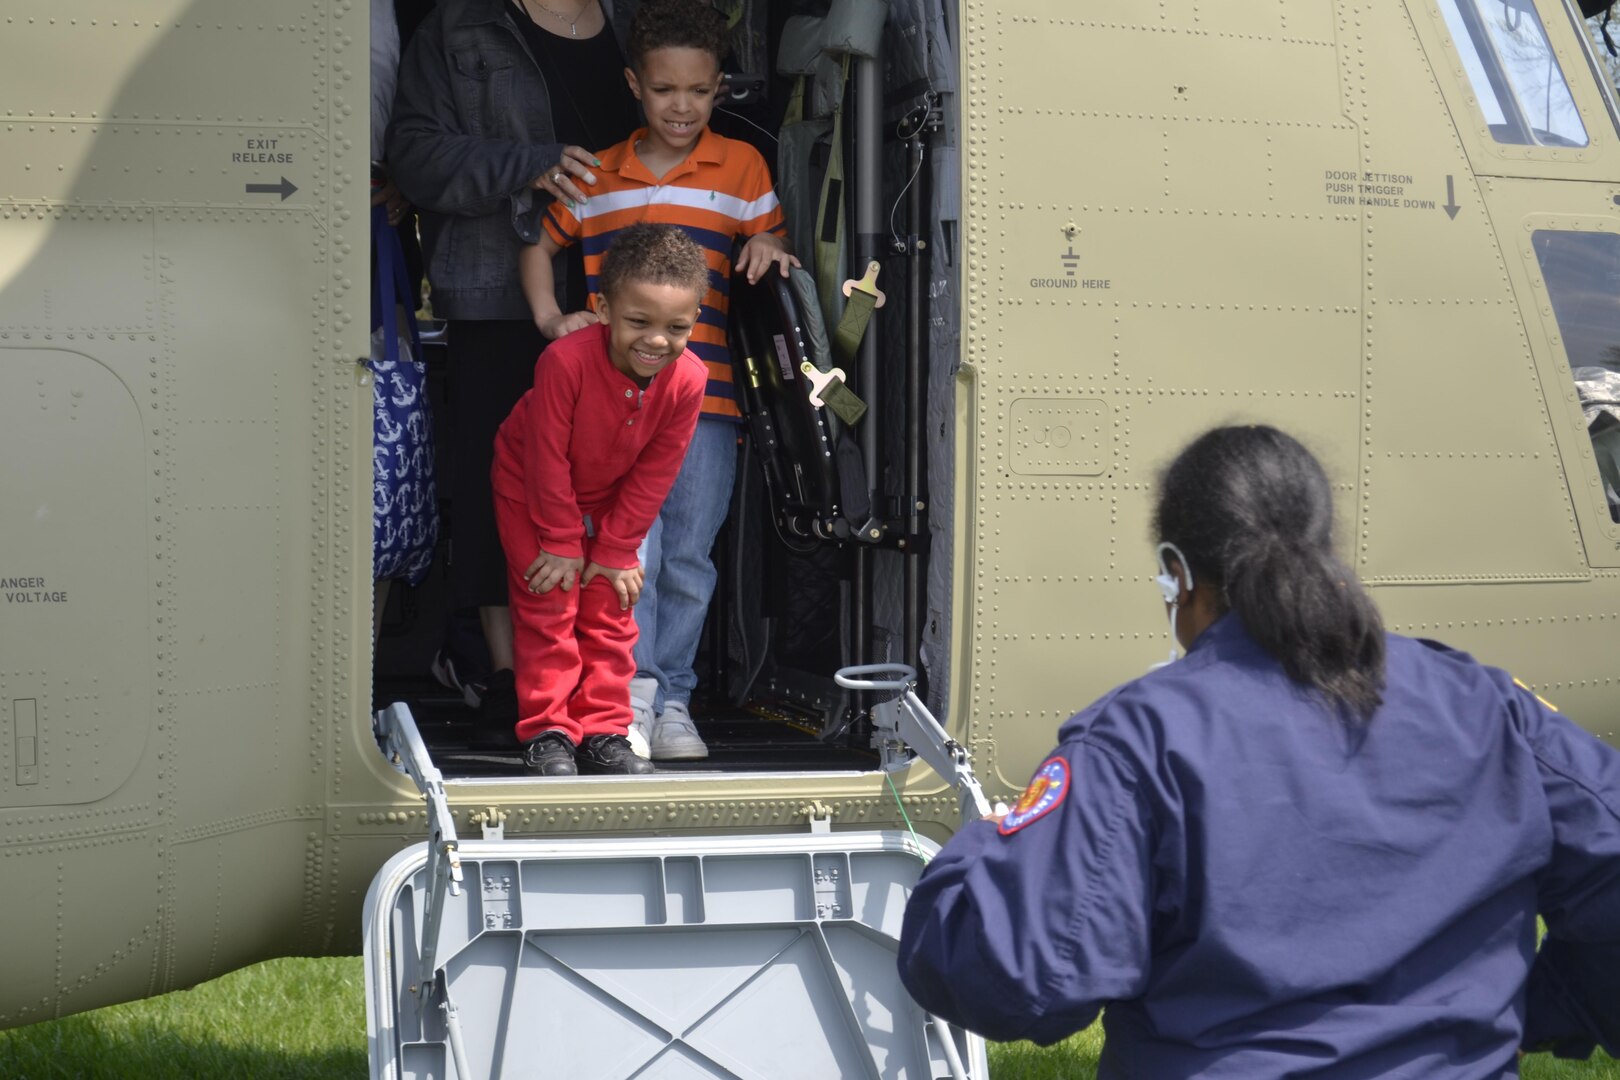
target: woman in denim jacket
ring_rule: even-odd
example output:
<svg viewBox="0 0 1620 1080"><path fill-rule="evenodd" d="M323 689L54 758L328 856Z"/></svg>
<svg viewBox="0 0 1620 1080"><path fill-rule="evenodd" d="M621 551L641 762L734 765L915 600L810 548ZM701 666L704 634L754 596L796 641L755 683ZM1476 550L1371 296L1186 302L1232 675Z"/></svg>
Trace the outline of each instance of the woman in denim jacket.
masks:
<svg viewBox="0 0 1620 1080"><path fill-rule="evenodd" d="M517 719L504 562L495 528L489 478L495 432L521 394L532 385L533 365L546 343L535 325L518 276L519 248L538 239L538 211L548 199L583 200L591 193L595 152L625 139L638 124L637 108L625 82L622 44L637 0L464 0L440 4L418 29L403 57L386 145L390 175L408 200L419 208L434 313L448 321L450 433L455 549L451 564L452 604L457 609L478 607L494 673L462 687L469 704L481 704L488 723L509 729ZM560 256L556 270L561 310L583 309L584 275Z"/></svg>

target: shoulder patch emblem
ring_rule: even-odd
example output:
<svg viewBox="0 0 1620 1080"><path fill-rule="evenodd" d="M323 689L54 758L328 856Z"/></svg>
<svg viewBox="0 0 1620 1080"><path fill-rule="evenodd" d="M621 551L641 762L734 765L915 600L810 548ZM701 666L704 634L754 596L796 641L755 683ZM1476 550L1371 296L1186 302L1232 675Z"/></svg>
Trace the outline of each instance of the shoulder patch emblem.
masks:
<svg viewBox="0 0 1620 1080"><path fill-rule="evenodd" d="M1067 761L1061 757L1052 757L1041 765L1015 806L1001 821L998 832L1004 836L1010 835L1049 813L1061 804L1070 786L1070 779Z"/></svg>

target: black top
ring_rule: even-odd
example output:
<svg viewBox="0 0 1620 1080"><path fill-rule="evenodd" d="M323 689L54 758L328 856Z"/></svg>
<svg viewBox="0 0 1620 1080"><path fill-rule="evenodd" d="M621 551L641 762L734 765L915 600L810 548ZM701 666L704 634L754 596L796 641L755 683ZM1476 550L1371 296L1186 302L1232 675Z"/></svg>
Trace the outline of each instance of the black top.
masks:
<svg viewBox="0 0 1620 1080"><path fill-rule="evenodd" d="M562 36L538 27L519 2L514 2L513 18L541 70L547 88L552 121L558 142L581 146L596 154L624 140L640 125L637 105L624 77L625 60L610 25L589 37ZM581 245L572 245L563 256L568 262L565 313L586 308L586 278Z"/></svg>
<svg viewBox="0 0 1620 1080"><path fill-rule="evenodd" d="M552 119L558 142L581 146L597 154L628 137L640 123L637 107L623 74L626 62L610 26L587 38L558 35L536 25L520 3L513 3L513 18L546 79ZM567 31L565 22L557 25Z"/></svg>

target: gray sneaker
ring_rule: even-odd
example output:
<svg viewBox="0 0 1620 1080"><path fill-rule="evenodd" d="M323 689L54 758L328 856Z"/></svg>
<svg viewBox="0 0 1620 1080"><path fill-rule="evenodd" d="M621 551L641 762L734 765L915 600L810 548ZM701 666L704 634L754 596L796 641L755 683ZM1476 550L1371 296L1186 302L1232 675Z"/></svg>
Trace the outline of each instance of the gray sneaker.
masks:
<svg viewBox="0 0 1620 1080"><path fill-rule="evenodd" d="M650 742L652 759L658 761L674 761L699 760L707 758L709 752L707 746L699 735L685 702L666 702L665 711L659 715L653 728Z"/></svg>
<svg viewBox="0 0 1620 1080"><path fill-rule="evenodd" d="M634 753L645 760L651 758L649 737L654 727L656 719L653 702L659 686L655 678L634 678L630 684L630 701L633 717L626 736Z"/></svg>

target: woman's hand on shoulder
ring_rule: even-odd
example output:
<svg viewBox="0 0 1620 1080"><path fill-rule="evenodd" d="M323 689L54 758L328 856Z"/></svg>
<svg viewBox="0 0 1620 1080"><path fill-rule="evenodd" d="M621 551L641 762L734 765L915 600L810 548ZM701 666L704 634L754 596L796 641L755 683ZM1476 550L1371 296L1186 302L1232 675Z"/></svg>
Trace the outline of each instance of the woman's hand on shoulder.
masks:
<svg viewBox="0 0 1620 1080"><path fill-rule="evenodd" d="M586 310L536 320L537 327L548 340L555 341L577 330L599 323L599 317L593 312Z"/></svg>
<svg viewBox="0 0 1620 1080"><path fill-rule="evenodd" d="M580 185L594 185L597 180L591 166L600 166L600 159L580 146L570 145L564 148L562 157L557 164L549 168L530 183L532 188L546 192L572 209L578 203L583 203L588 198Z"/></svg>

